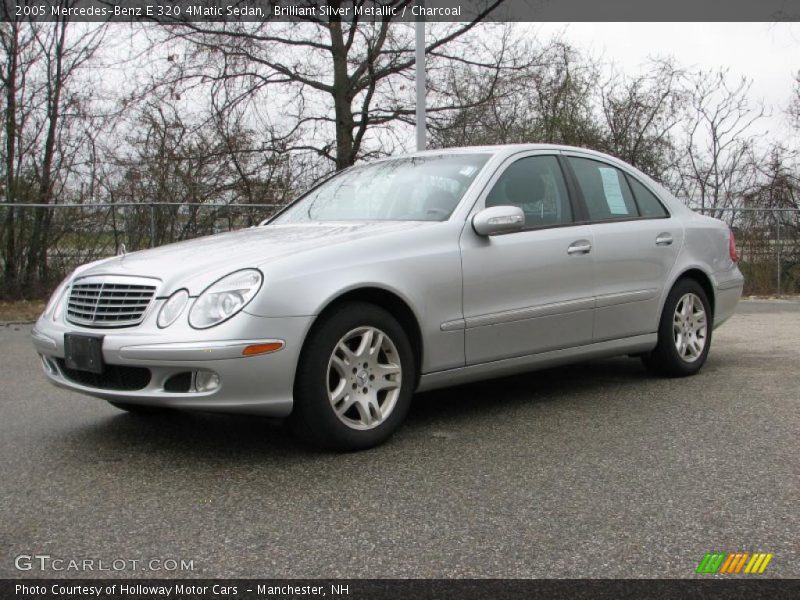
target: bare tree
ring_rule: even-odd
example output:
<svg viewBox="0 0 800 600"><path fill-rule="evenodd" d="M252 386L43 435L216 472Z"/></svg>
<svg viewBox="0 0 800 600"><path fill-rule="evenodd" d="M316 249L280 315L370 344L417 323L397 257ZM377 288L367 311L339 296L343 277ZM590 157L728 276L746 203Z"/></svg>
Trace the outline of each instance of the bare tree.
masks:
<svg viewBox="0 0 800 600"><path fill-rule="evenodd" d="M167 99L153 96L139 108L123 144L115 151L107 153L107 168L103 184L105 196L111 205L122 203L143 205L128 210L124 217L126 245L130 248L146 247L214 232L215 221L237 209L238 204L265 204L262 210L246 210L248 218L237 222L251 225L262 220L291 197L299 174L289 155L281 150L289 140L273 138L267 148L258 148L254 138L264 133L249 127L241 114L211 109L210 114L194 117Z"/></svg>
<svg viewBox="0 0 800 600"><path fill-rule="evenodd" d="M565 144L592 148L610 153L633 164L657 179L665 180L675 161L675 132L684 115L685 93L681 87L681 71L668 61L656 61L641 75L626 78L613 71L603 80L601 66L556 37L541 46L527 39L524 54L536 58L517 70L505 70L494 86L494 94L488 100L480 101L481 91L486 86L480 73L472 73L455 64L450 67L447 93L469 108L433 117L432 128L436 146L538 142Z"/></svg>
<svg viewBox="0 0 800 600"><path fill-rule="evenodd" d="M800 208L800 181L797 151L781 144L773 144L757 164L758 182L742 199L743 206L751 210L738 214L733 224L737 229L737 243L740 248L743 259L741 266L745 273L748 289L757 293L769 293L776 289L779 280L782 293L797 293L800 289L800 220L796 211Z"/></svg>
<svg viewBox="0 0 800 600"><path fill-rule="evenodd" d="M655 61L642 74L631 77L625 77L613 71L607 80L598 91L604 131L601 149L639 168L656 179L663 180L668 170L674 163L674 133L682 119L686 96L681 85L683 74L671 61Z"/></svg>
<svg viewBox="0 0 800 600"><path fill-rule="evenodd" d="M0 23L1 78L4 86L3 104L5 123L2 133L4 139L3 178L7 203L51 204L55 201L81 154L81 122L86 116L86 90L80 89L76 80L78 73L95 54L101 43L105 29L101 27L71 27L66 19L59 19L51 23L42 23L11 21ZM51 242L49 232L52 213L44 208L22 212L7 207L3 230L4 283L8 288L19 291L31 289L38 282L48 282L48 247Z"/></svg>
<svg viewBox="0 0 800 600"><path fill-rule="evenodd" d="M787 112L791 122L795 129L800 129L800 70L795 76L795 82L794 93Z"/></svg>
<svg viewBox="0 0 800 600"><path fill-rule="evenodd" d="M36 58L29 53L34 41L33 30L16 21L0 22L0 47L3 53L3 61L0 70L0 81L3 85L4 139L3 151L4 183L3 195L7 204L12 204L18 201L17 190L19 186L18 151L21 144L18 104L18 99L25 87L27 70ZM7 207L2 232L3 242L4 282L16 282L19 267L17 252L17 244L14 226L16 212L12 206ZM2 9L6 18L6 5Z"/></svg>
<svg viewBox="0 0 800 600"><path fill-rule="evenodd" d="M751 81L743 78L734 81L726 71L712 72L697 72L690 77L688 113L681 150L683 157L678 169L676 187L679 193L702 209L717 209L732 208L757 185L758 173L756 168L758 148L756 142L762 135L753 127L767 114L762 104L753 104L750 98ZM734 214L711 210L713 214L732 219Z"/></svg>
<svg viewBox="0 0 800 600"><path fill-rule="evenodd" d="M435 145L441 147L478 144L494 144L536 142L597 146L600 132L592 111L593 90L596 86L598 73L595 65L567 43L557 38L543 43L507 28L504 35L508 67L495 73L471 69L457 62L451 63L438 76L442 95L454 98L459 109L432 115L431 128ZM484 98L485 89L492 89L491 97Z"/></svg>
<svg viewBox="0 0 800 600"><path fill-rule="evenodd" d="M337 170L350 166L357 158L380 151L378 145L365 151L365 143L371 133L398 121L409 122L414 115L413 98L408 79L414 63L413 25L393 21L390 16L378 21L367 21L356 17L349 23L334 15L325 23L230 23L220 24L188 23L171 29L168 42L187 41L191 51L169 72L168 81L173 85L190 86L235 79L241 87L240 96L229 98L231 104L261 93L261 101L273 104L275 119L288 130L301 132L303 141L292 148L310 151L333 162ZM471 22L431 26L426 51L431 69L448 60L471 61L459 42L504 0L486 0ZM411 4L412 0L396 0L390 4L400 10ZM331 8L340 8L341 0L330 0ZM366 0L357 0L356 5L363 6ZM497 68L497 64L489 63L486 68Z"/></svg>

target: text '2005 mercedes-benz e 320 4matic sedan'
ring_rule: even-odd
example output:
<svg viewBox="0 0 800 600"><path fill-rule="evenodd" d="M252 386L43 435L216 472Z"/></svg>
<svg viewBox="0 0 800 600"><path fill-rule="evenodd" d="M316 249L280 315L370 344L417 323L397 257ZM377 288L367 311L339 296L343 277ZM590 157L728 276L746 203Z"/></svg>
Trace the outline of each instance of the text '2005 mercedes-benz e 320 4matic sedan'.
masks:
<svg viewBox="0 0 800 600"><path fill-rule="evenodd" d="M671 377L695 374L707 359L713 330L733 314L743 287L731 232L723 222L694 213L648 177L617 159L592 151L550 145L517 145L428 151L353 167L328 179L260 226L105 259L76 269L57 289L31 334L47 377L56 385L101 398L124 410L187 409L285 417L316 444L339 449L361 449L384 442L402 423L414 392L569 362L615 355L638 355L653 372Z"/></svg>

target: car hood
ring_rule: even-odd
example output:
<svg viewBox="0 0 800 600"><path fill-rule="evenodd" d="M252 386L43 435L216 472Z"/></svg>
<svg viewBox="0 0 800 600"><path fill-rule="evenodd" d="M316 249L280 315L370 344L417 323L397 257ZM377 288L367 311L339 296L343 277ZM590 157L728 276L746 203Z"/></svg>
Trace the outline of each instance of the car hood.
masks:
<svg viewBox="0 0 800 600"><path fill-rule="evenodd" d="M163 282L158 295L165 296L180 288L187 288L191 295L196 295L216 280L235 270L265 266L274 261L306 251L403 230L433 224L429 222L396 222L318 223L278 225L267 225L185 241L106 259L80 271L80 277L108 274L150 277L158 278Z"/></svg>

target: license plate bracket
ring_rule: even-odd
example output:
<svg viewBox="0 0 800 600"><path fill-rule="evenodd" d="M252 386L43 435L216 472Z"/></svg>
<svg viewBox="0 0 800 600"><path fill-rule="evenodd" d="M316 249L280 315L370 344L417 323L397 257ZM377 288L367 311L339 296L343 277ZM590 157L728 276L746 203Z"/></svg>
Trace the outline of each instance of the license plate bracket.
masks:
<svg viewBox="0 0 800 600"><path fill-rule="evenodd" d="M65 364L67 368L76 370L85 371L101 375L104 369L104 364L102 351L103 335L71 334L67 333L64 337L65 357Z"/></svg>

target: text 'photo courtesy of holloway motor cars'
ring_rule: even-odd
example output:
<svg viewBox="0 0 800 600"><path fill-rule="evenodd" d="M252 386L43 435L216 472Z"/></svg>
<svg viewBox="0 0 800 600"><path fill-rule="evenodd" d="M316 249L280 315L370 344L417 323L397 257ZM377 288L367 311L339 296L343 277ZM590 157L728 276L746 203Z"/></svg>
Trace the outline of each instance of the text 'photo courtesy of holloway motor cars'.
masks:
<svg viewBox="0 0 800 600"><path fill-rule="evenodd" d="M732 233L721 221L694 213L646 175L611 156L577 148L534 144L427 151L355 166L333 176L257 227L108 258L80 267L58 287L31 334L47 377L55 385L103 399L127 411L155 413L175 409L245 413L283 418L313 445L342 450L365 449L384 442L402 423L415 392L616 354L639 357L655 375L673 377L697 374L710 352L713 330L732 316L743 288Z"/></svg>

